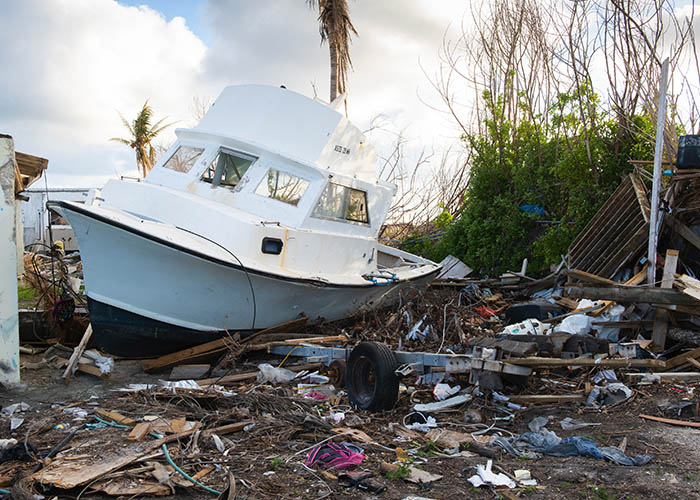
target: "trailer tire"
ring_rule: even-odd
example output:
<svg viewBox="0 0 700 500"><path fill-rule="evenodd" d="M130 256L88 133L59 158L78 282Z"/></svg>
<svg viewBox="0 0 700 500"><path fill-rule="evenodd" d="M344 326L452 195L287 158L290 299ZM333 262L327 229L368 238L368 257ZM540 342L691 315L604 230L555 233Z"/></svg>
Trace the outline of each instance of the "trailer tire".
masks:
<svg viewBox="0 0 700 500"><path fill-rule="evenodd" d="M365 342L356 346L352 351L348 360L345 380L350 403L354 407L370 411L378 411L389 410L393 408L398 398L399 379L395 373L396 361L393 351L385 344L373 342Z"/></svg>

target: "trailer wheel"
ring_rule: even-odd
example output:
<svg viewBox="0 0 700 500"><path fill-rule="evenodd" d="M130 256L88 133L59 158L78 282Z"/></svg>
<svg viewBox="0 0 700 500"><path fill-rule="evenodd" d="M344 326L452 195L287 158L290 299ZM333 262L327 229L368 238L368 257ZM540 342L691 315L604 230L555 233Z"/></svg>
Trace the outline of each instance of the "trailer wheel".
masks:
<svg viewBox="0 0 700 500"><path fill-rule="evenodd" d="M353 349L348 359L345 379L349 398L351 405L364 410L375 411L389 410L393 408L398 398L399 380L395 373L396 365L394 354L387 345L374 342L366 342L360 344Z"/></svg>

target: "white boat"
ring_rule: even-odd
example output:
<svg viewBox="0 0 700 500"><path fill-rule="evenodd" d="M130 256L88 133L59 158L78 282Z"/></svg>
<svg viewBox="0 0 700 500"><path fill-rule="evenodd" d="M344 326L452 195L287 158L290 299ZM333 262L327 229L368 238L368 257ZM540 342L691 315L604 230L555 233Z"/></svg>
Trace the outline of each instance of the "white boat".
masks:
<svg viewBox="0 0 700 500"><path fill-rule="evenodd" d="M440 271L439 264L378 243L377 239L396 188L376 177L376 153L362 132L331 106L283 88L247 85L227 87L195 128L176 130L177 141L142 181L110 180L91 204L66 201L49 202L49 207L64 216L74 228L80 250L94 340L101 349L120 356L144 356L165 353L220 337L223 333L248 332L266 328L303 316L313 319L335 320L387 303L401 288L424 285Z"/></svg>

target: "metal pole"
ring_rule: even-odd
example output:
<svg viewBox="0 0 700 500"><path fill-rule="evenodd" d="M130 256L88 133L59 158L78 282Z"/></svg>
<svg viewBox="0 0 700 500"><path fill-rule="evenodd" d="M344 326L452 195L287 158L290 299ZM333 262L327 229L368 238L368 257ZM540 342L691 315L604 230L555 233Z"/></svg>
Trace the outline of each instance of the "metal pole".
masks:
<svg viewBox="0 0 700 500"><path fill-rule="evenodd" d="M669 60L667 57L663 62L662 67L657 115L657 124L656 139L654 161L652 195L649 228L648 255L649 264L648 268L647 283L652 286L656 283L656 266L657 244L659 225L659 206L661 183L661 166L664 138L664 132L666 108L666 91L668 75Z"/></svg>

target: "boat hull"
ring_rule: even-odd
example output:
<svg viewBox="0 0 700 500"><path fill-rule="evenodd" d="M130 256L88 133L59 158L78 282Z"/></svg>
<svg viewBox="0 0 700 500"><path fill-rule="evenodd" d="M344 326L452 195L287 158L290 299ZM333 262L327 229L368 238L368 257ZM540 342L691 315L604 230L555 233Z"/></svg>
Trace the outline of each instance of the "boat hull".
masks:
<svg viewBox="0 0 700 500"><path fill-rule="evenodd" d="M84 211L63 206L61 211L74 228L81 252L84 277L95 341L98 348L115 355L127 357L144 357L171 352L208 341L230 332L247 332L271 327L304 316L313 321L321 318L332 321L350 316L354 313L388 304L404 288L426 285L439 271L440 267L430 267L425 274L383 285L345 285L275 275L195 254L171 241L162 241L132 229L118 226Z"/></svg>

